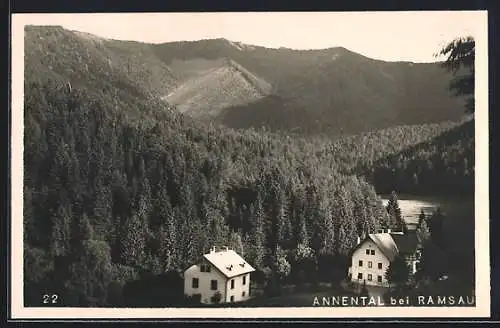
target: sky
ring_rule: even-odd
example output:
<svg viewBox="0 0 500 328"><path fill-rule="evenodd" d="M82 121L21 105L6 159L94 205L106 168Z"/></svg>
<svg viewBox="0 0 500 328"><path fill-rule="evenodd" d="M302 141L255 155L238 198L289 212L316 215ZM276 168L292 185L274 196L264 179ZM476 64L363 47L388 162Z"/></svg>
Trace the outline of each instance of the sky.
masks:
<svg viewBox="0 0 500 328"><path fill-rule="evenodd" d="M84 14L23 14L22 20L25 24L40 25L60 25L68 29L91 33L102 37L120 40L131 40L152 43L219 38L272 48L285 47L295 49L318 49L341 46L371 58L390 61L432 62L438 60L433 56L443 46L454 38L469 35L474 37L479 31L486 16L485 12L461 11L414 11L412 12L313 12L193 13L146 13Z"/></svg>

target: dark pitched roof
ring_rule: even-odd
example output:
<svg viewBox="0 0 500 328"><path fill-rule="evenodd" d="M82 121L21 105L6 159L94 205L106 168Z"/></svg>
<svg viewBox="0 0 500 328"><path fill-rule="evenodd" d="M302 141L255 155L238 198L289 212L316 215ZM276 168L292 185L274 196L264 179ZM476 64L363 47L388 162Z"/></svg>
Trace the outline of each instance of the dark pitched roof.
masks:
<svg viewBox="0 0 500 328"><path fill-rule="evenodd" d="M405 234L390 233L395 243L400 254L409 254L414 253L417 249L419 245L419 241L417 235L415 231L409 231Z"/></svg>
<svg viewBox="0 0 500 328"><path fill-rule="evenodd" d="M381 252L386 256L389 261L393 261L396 256L406 254L410 254L416 251L418 247L419 243L417 235L415 231L408 231L405 235L401 232L381 233L369 234L362 242L353 249L353 253L357 249L368 239L374 242Z"/></svg>

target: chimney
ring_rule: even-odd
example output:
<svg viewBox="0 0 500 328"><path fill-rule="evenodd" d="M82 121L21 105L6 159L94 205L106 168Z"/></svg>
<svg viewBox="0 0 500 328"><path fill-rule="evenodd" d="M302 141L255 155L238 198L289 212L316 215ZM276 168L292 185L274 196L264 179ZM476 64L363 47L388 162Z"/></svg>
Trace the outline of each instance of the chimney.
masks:
<svg viewBox="0 0 500 328"><path fill-rule="evenodd" d="M216 248L214 245L212 248L211 246L210 253L211 254L216 252Z"/></svg>
<svg viewBox="0 0 500 328"><path fill-rule="evenodd" d="M357 245L359 245L361 241L361 240L360 236L357 236Z"/></svg>
<svg viewBox="0 0 500 328"><path fill-rule="evenodd" d="M391 233L391 229L387 229L387 233Z"/></svg>

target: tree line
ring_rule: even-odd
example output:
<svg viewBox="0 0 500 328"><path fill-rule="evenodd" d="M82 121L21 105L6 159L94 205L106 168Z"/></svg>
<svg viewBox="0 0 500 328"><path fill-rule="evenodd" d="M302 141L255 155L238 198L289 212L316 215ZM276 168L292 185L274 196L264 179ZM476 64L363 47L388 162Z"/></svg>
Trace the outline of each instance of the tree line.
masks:
<svg viewBox="0 0 500 328"><path fill-rule="evenodd" d="M108 71L105 64L83 66L73 59L70 80L56 58L41 55L42 62L32 62L33 57L26 58L24 113L24 253L25 300L27 305L40 305L42 295L48 292L58 293L61 305L84 306L115 306L123 300L125 285L145 275L185 270L213 245L227 245L242 253L260 272L270 271L276 284L295 277L316 279L315 275L343 278L348 266L348 254L360 234L384 228L398 229L397 223L383 206L372 184L358 174L360 161L368 165L412 142L434 136L445 126L407 127L342 140L337 143L297 138L254 129L239 131L196 122L178 113L121 72L118 67ZM60 53L73 56L71 49ZM422 137L421 130L430 132Z"/></svg>
<svg viewBox="0 0 500 328"><path fill-rule="evenodd" d="M124 284L146 272L157 274L174 270L182 271L194 263L213 245L228 245L240 252L258 269L270 268L278 280L287 276L287 263L299 262L313 253L315 261L332 256L345 257L362 231L374 231L380 226L389 224L388 217L373 187L362 178L343 174L334 167L328 166L317 157L309 156L291 140L283 143L272 135L256 131L238 132L212 126L200 125L168 109L165 104L146 97L135 99L133 106L146 109L139 114L147 117L143 120L135 120L116 107L130 108L126 98L115 98L112 93L75 87L70 91L51 81L40 82L28 79L25 86L24 212L25 270L27 301L34 305L39 301L38 288L52 288L61 294L61 302L77 306L97 306L112 305Z"/></svg>
<svg viewBox="0 0 500 328"><path fill-rule="evenodd" d="M366 178L374 184L378 192L387 193L395 189L402 193L444 195L472 196L474 192L475 145L474 128L474 120L470 120L430 140L418 144L399 152L376 161L372 167L365 169Z"/></svg>

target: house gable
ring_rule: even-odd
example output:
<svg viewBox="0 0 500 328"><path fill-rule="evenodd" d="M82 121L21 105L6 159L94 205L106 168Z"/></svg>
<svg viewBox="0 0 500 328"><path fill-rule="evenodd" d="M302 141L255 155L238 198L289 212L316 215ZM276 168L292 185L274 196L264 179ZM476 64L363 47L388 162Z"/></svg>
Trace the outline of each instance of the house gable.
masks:
<svg viewBox="0 0 500 328"><path fill-rule="evenodd" d="M223 300L226 296L226 290L227 278L215 268L212 269L208 272L201 270L203 262L191 266L184 274L184 293L187 295L191 295L200 294L202 303L211 303L211 297L219 291ZM216 281L215 285L216 289L212 289L212 281Z"/></svg>
<svg viewBox="0 0 500 328"><path fill-rule="evenodd" d="M368 234L352 251L351 258L352 263L348 270L349 278L353 281L366 283L372 285L378 285L388 283L385 276L385 273L391 262L398 256L403 257L410 267L412 274L416 272L419 259L418 251L420 243L415 232L411 231L404 234L400 232Z"/></svg>
<svg viewBox="0 0 500 328"><path fill-rule="evenodd" d="M212 303L214 294L220 293L222 302L237 302L247 300L250 296L250 273L256 270L234 251L226 248L220 251L211 250L209 254L204 254L198 263L188 268L184 274L184 291L186 295L191 295L200 294L202 303Z"/></svg>
<svg viewBox="0 0 500 328"><path fill-rule="evenodd" d="M375 234L369 234L368 236L377 246L380 250L386 257L391 263L399 253L398 248L393 238L391 233L377 233Z"/></svg>
<svg viewBox="0 0 500 328"><path fill-rule="evenodd" d="M364 258L367 256L377 255L380 254L386 259L390 262L390 260L387 256L371 238L367 236L364 240L360 242L353 251L351 255L353 259L356 258ZM367 250L371 251L373 249L374 253L370 252L370 254L367 254Z"/></svg>
<svg viewBox="0 0 500 328"><path fill-rule="evenodd" d="M348 270L349 278L351 280L360 283L366 282L368 285L381 284L386 282L385 273L391 261L387 257L386 255L372 239L368 235L355 249L352 254L351 265Z"/></svg>

